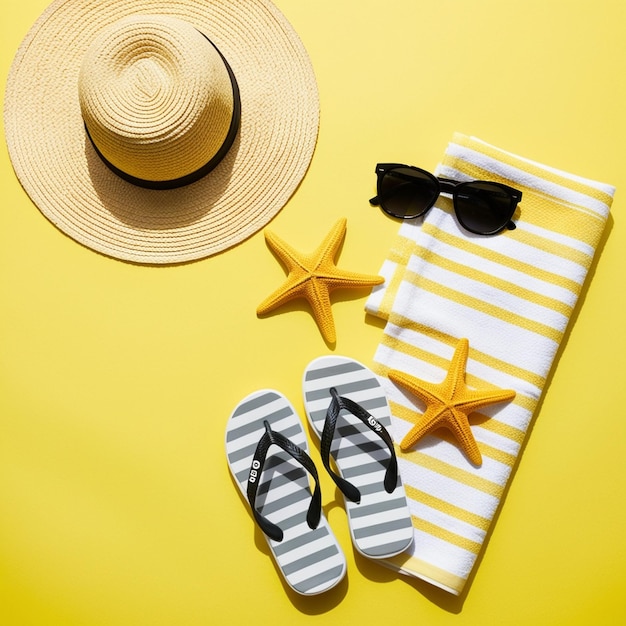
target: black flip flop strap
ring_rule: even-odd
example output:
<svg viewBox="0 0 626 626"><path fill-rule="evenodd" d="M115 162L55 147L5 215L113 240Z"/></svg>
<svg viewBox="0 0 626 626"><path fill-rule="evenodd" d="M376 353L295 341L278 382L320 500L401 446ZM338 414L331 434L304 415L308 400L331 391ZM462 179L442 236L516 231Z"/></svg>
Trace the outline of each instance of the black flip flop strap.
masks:
<svg viewBox="0 0 626 626"><path fill-rule="evenodd" d="M359 490L351 483L333 471L330 465L330 454L331 446L334 436L337 420L341 410L345 410L363 422L370 430L379 435L388 447L390 454L387 464L383 484L387 493L392 493L397 485L397 460L393 442L387 430L368 412L361 406L348 398L340 396L335 388L330 388L332 398L326 416L320 444L322 462L337 486L348 499L356 503L360 502L361 495Z"/></svg>
<svg viewBox="0 0 626 626"><path fill-rule="evenodd" d="M265 463L268 451L271 445L277 445L302 465L313 477L315 481L315 487L307 513L307 523L312 530L318 526L321 516L321 491L317 469L307 453L280 433L272 430L268 422L264 420L265 432L260 439L254 454L247 485L247 496L255 519L265 534L275 541L283 541L283 531L275 524L259 513L256 507L256 498L260 479Z"/></svg>

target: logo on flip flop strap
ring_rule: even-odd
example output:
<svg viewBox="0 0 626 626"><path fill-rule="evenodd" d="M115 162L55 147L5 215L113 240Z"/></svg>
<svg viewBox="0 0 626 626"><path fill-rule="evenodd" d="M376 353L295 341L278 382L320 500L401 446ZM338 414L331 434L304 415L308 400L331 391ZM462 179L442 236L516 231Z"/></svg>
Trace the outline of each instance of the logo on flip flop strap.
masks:
<svg viewBox="0 0 626 626"><path fill-rule="evenodd" d="M370 415L367 419L368 422L371 427L377 432L378 432L382 431L382 427L380 423L372 416Z"/></svg>
<svg viewBox="0 0 626 626"><path fill-rule="evenodd" d="M255 459L252 463L251 469L249 475L249 482L253 482L252 483L256 482L257 478L258 478L260 465L261 465L259 461Z"/></svg>

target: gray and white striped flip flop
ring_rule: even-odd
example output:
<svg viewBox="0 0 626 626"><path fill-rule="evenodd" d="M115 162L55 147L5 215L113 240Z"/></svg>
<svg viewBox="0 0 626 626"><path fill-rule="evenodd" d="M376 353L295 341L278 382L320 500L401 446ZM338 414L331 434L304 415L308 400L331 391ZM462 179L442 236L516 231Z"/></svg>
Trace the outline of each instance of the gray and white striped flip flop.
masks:
<svg viewBox="0 0 626 626"><path fill-rule="evenodd" d="M322 461L344 496L353 544L362 555L375 559L389 558L406 550L413 542L413 529L405 492L398 470L393 443L387 430L391 425L390 411L384 390L375 374L364 365L347 357L332 355L317 358L308 365L303 375L303 391L306 413L314 430L320 438ZM329 456L333 458L337 474L331 466Z"/></svg>
<svg viewBox="0 0 626 626"><path fill-rule="evenodd" d="M226 431L226 451L229 468L238 486L250 504L253 516L262 529L275 560L288 585L302 595L315 595L330 589L340 582L346 571L345 557L330 528L321 508L321 496L316 468L307 453L307 440L302 423L288 399L277 391L267 389L252 393L239 403L228 420ZM315 479L315 490L311 492L309 474Z"/></svg>

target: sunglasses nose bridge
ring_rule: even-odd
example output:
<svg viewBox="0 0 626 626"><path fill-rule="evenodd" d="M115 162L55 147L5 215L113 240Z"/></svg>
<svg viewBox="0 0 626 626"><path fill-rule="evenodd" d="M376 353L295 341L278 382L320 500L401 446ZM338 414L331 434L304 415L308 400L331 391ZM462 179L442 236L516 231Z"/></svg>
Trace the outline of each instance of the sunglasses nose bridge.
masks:
<svg viewBox="0 0 626 626"><path fill-rule="evenodd" d="M455 190L459 184L458 182L449 179L438 177L437 179L440 189L440 193L454 194Z"/></svg>

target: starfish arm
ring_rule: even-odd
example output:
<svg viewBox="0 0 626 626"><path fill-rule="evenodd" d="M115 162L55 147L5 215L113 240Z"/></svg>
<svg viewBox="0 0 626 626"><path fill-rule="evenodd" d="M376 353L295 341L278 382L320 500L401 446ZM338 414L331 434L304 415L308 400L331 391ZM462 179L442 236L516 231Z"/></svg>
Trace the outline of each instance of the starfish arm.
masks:
<svg viewBox="0 0 626 626"><path fill-rule="evenodd" d="M461 407L464 413L469 414L482 408L489 405L511 400L515 398L516 394L515 390L505 390L498 389L490 391L476 391L466 390L465 394L455 405Z"/></svg>
<svg viewBox="0 0 626 626"><path fill-rule="evenodd" d="M444 425L452 432L458 442L460 447L472 463L478 466L482 465L482 455L472 432L465 412L453 409L451 412L451 419L447 420Z"/></svg>
<svg viewBox="0 0 626 626"><path fill-rule="evenodd" d="M421 438L442 425L443 418L442 413L446 410L446 406L437 406L432 405L427 408L425 413L420 416L413 427L409 430L400 443L400 449L405 452L416 444Z"/></svg>
<svg viewBox="0 0 626 626"><path fill-rule="evenodd" d="M311 256L313 260L313 269L317 270L322 264L328 261L332 263L336 257L338 251L345 237L346 231L347 220L345 217L338 220L315 251Z"/></svg>
<svg viewBox="0 0 626 626"><path fill-rule="evenodd" d="M268 246L290 272L295 268L305 269L302 261L304 256L279 237L270 231L266 230L264 233L266 242Z"/></svg>
<svg viewBox="0 0 626 626"><path fill-rule="evenodd" d="M482 462L482 456L467 420L464 414L444 405L437 407L431 404L416 425L405 435L400 444L401 450L405 452L415 445L424 436L439 428L446 428L453 434L461 449L473 464L480 466Z"/></svg>
<svg viewBox="0 0 626 626"><path fill-rule="evenodd" d="M452 397L458 388L464 388L465 378L465 372L469 351L469 343L467 339L461 338L458 342L448 369L443 385L447 385L450 391Z"/></svg>
<svg viewBox="0 0 626 626"><path fill-rule="evenodd" d="M284 283L262 302L257 308L257 315L263 315L277 308L283 304L293 299L305 296L305 283L311 276L306 267L306 258L272 232L265 230L265 236L267 245L280 260L288 271L288 275Z"/></svg>
<svg viewBox="0 0 626 626"><path fill-rule="evenodd" d="M422 400L425 404L429 405L433 403L446 403L446 398L440 392L441 384L434 384L424 381L398 370L389 370L388 377L391 381L405 389Z"/></svg>
<svg viewBox="0 0 626 626"><path fill-rule="evenodd" d="M329 343L334 343L336 339L335 327L328 287L325 283L314 278L307 282L306 289L306 297L310 304L314 318L323 337Z"/></svg>
<svg viewBox="0 0 626 626"><path fill-rule="evenodd" d="M257 308L257 315L264 315L270 312L291 300L302 297L306 297L304 291L305 289L306 277L302 276L297 276L293 275L288 276L284 283L269 296L260 303Z"/></svg>
<svg viewBox="0 0 626 626"><path fill-rule="evenodd" d="M317 276L327 282L329 289L346 288L358 288L372 286L382 284L384 280L383 276L364 274L333 268L322 273L320 271Z"/></svg>

